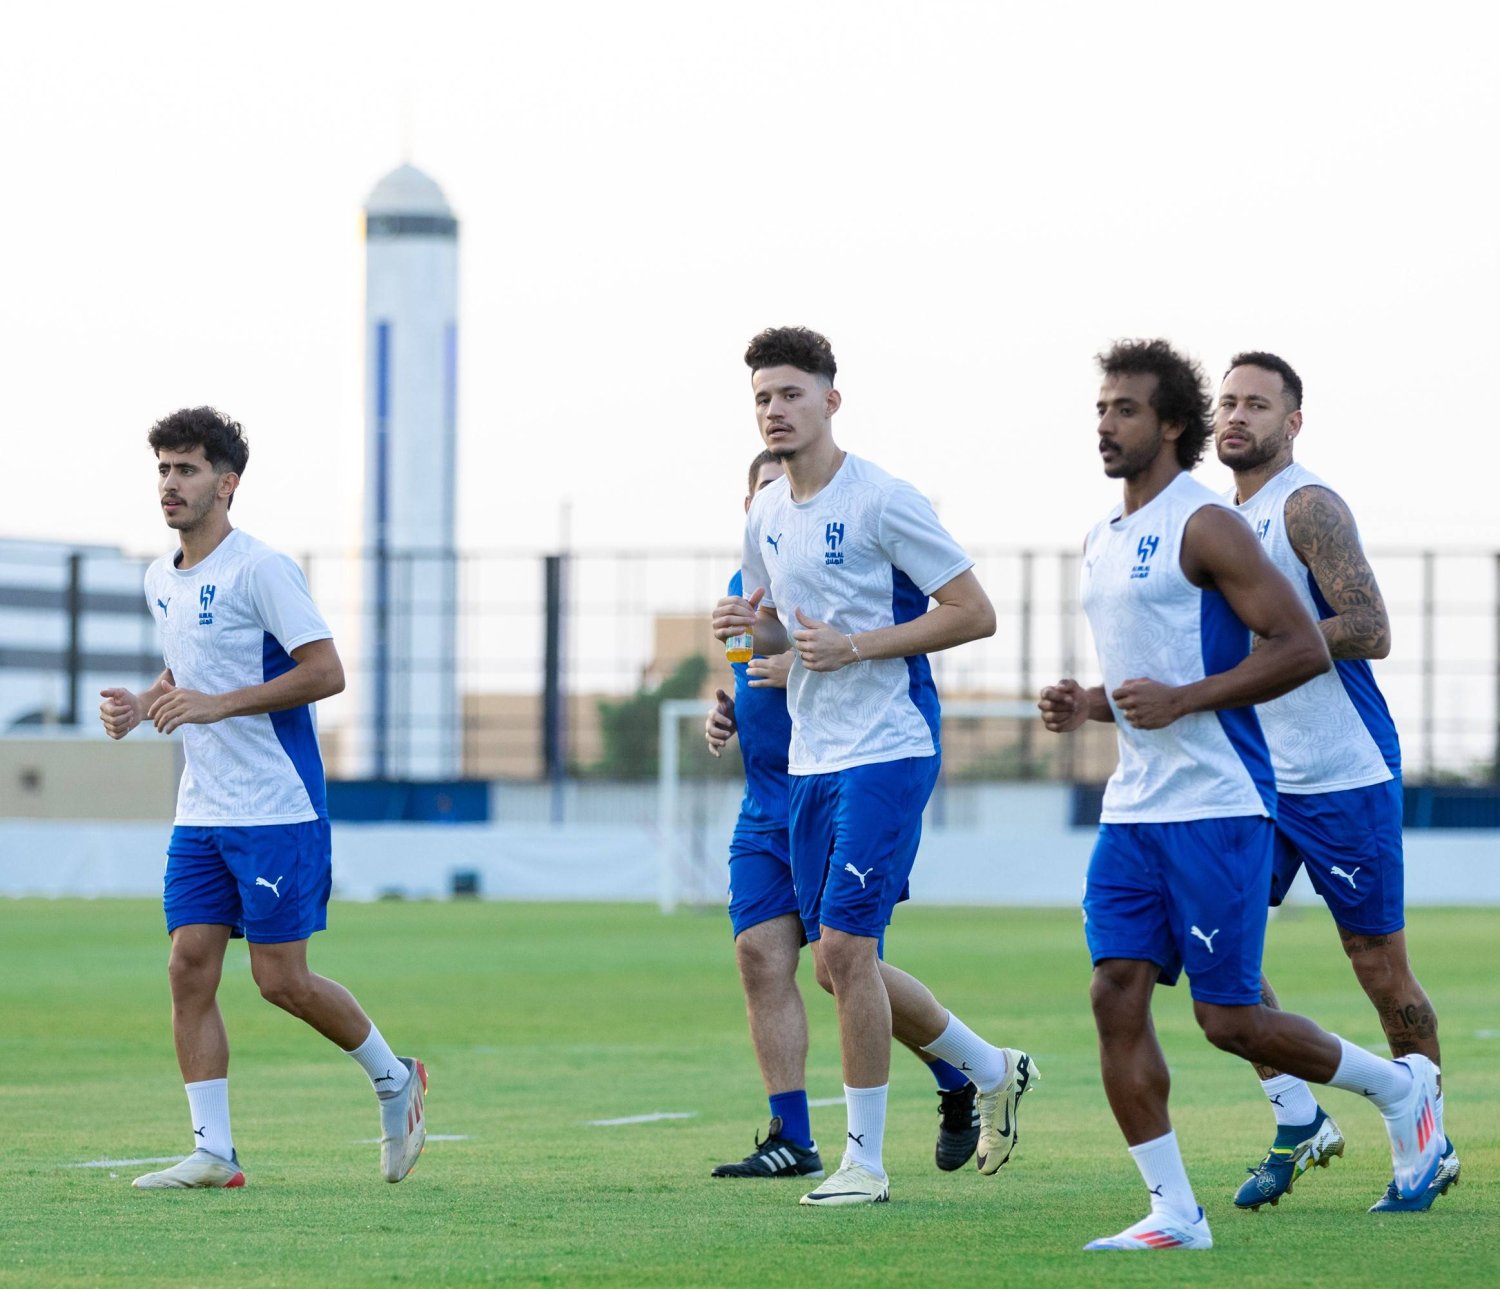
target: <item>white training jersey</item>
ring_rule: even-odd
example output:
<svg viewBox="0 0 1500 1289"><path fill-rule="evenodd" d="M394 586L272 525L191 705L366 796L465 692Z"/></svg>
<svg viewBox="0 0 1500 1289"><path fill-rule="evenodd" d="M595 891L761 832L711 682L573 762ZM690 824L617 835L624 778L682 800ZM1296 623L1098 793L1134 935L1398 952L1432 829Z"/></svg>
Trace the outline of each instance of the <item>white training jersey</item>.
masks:
<svg viewBox="0 0 1500 1289"><path fill-rule="evenodd" d="M852 635L915 619L927 611L930 594L973 566L972 562L939 522L929 502L914 487L848 453L831 482L805 503L792 500L788 478L779 479L758 492L747 517L742 573L745 595L766 588L761 607L775 608L789 635L800 629L795 610ZM940 708L926 655L854 663L830 674L809 672L795 659L788 680L787 697L793 723L788 769L792 775L826 773L860 765L936 755L939 745Z"/></svg>
<svg viewBox="0 0 1500 1289"><path fill-rule="evenodd" d="M177 686L214 695L264 683L293 667L292 650L332 634L310 597L303 573L293 560L235 528L206 559L186 570L176 568L177 551L153 561L145 576L146 601L159 629L164 659ZM182 725L185 765L179 788L175 823L186 826L244 826L298 823L326 817L325 778L310 704L269 714L233 717L211 724Z"/></svg>
<svg viewBox="0 0 1500 1289"><path fill-rule="evenodd" d="M1106 786L1101 820L1106 823L1167 822L1250 815L1274 816L1275 793L1268 750L1253 708L1187 714L1161 730L1138 730L1122 718L1111 695L1127 679L1144 678L1177 687L1229 670L1249 653L1250 633L1219 592L1192 585L1181 568L1182 540L1188 521L1201 507L1225 505L1214 493L1184 472L1141 509L1124 516L1122 503L1088 535L1080 576L1081 598L1094 635L1104 687L1116 719L1120 763Z"/></svg>
<svg viewBox="0 0 1500 1289"><path fill-rule="evenodd" d="M1388 781L1400 773L1400 748L1395 727L1368 660L1336 660L1333 669L1258 707L1258 714L1270 748L1278 792L1303 795L1347 790ZM1236 508L1253 527L1267 556L1290 581L1310 614L1319 621L1336 615L1291 544L1285 525L1286 502L1301 488L1328 486L1295 462L1269 479L1251 499Z"/></svg>

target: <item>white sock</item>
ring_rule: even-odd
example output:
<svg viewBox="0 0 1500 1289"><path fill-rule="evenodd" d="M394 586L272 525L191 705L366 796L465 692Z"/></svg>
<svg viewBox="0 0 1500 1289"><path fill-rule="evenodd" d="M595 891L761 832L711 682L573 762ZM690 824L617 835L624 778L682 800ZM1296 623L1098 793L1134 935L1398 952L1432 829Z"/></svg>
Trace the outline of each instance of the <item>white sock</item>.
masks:
<svg viewBox="0 0 1500 1289"><path fill-rule="evenodd" d="M184 1084L189 1104L194 1136L194 1149L201 1148L228 1161L234 1153L230 1124L227 1084L227 1078L222 1078Z"/></svg>
<svg viewBox="0 0 1500 1289"><path fill-rule="evenodd" d="M1271 1079L1262 1081L1261 1086L1271 1105L1278 1126L1299 1126L1311 1124L1317 1117L1318 1105L1307 1083L1301 1079L1289 1074L1281 1074Z"/></svg>
<svg viewBox="0 0 1500 1289"><path fill-rule="evenodd" d="M844 1085L848 1124L845 1157L849 1162L860 1164L882 1178L886 1176L883 1166L883 1136L885 1124L888 1084L872 1088L854 1088Z"/></svg>
<svg viewBox="0 0 1500 1289"><path fill-rule="evenodd" d="M947 1026L939 1037L923 1049L966 1073L980 1091L991 1092L1003 1082L1007 1074L1007 1059L1003 1050L987 1042L972 1031L954 1014L950 1012Z"/></svg>
<svg viewBox="0 0 1500 1289"><path fill-rule="evenodd" d="M1152 1213L1166 1213L1193 1221L1197 1219L1199 1208L1187 1177L1174 1130L1163 1136L1128 1148L1150 1193Z"/></svg>
<svg viewBox="0 0 1500 1289"><path fill-rule="evenodd" d="M365 1071L378 1095L382 1097L393 1096L404 1088L410 1076L409 1072L396 1056L372 1021L368 1036L360 1046L348 1053Z"/></svg>
<svg viewBox="0 0 1500 1289"><path fill-rule="evenodd" d="M1385 1114L1395 1111L1411 1089L1412 1076L1408 1068L1359 1048L1334 1035L1342 1048L1342 1056L1334 1075L1328 1082L1330 1086L1368 1097Z"/></svg>

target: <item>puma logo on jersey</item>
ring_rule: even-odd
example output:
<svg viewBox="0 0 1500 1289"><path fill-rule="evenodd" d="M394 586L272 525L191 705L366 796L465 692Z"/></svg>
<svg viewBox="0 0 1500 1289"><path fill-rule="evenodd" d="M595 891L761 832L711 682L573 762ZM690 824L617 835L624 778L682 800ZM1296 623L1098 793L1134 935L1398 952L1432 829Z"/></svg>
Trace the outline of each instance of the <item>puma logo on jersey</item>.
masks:
<svg viewBox="0 0 1500 1289"><path fill-rule="evenodd" d="M860 882L861 888L865 888L867 876L873 871L873 866L862 873L850 863L846 863L844 871L856 876Z"/></svg>
<svg viewBox="0 0 1500 1289"><path fill-rule="evenodd" d="M258 876L255 880L255 886L260 887L265 887L272 890L273 894L279 899L280 895L278 887L280 882L285 876L280 874L274 883Z"/></svg>
<svg viewBox="0 0 1500 1289"><path fill-rule="evenodd" d="M1354 875L1360 871L1360 866L1355 867L1352 871L1348 872L1344 871L1341 867L1335 865L1330 868L1330 874L1344 880L1351 886L1351 889L1357 889Z"/></svg>
<svg viewBox="0 0 1500 1289"><path fill-rule="evenodd" d="M767 533L765 540L767 544L779 555L779 541L783 534L779 532L774 538Z"/></svg>
<svg viewBox="0 0 1500 1289"><path fill-rule="evenodd" d="M165 601L159 598L156 599L156 605L160 608L165 618L168 613L168 607L171 597L168 597Z"/></svg>
<svg viewBox="0 0 1500 1289"><path fill-rule="evenodd" d="M1201 940L1205 945L1211 954L1214 952L1212 941L1219 933L1220 928L1216 928L1212 933L1205 934L1199 927L1195 925L1190 928L1191 935Z"/></svg>

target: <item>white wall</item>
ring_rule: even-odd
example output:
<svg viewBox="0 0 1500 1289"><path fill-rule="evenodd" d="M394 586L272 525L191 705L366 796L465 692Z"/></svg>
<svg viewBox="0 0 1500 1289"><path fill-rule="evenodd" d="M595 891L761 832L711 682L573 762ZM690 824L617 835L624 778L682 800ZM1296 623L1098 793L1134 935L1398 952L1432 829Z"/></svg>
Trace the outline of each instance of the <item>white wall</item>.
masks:
<svg viewBox="0 0 1500 1289"><path fill-rule="evenodd" d="M659 833L647 813L621 810L617 802L614 822L576 823L556 827L541 822L453 825L335 823L334 830L336 896L360 901L394 893L409 898L446 898L456 871L476 872L484 898L515 900L657 901L665 873L670 871L677 901L709 905L723 902L725 851L732 814L701 829ZM990 786L971 803L950 799L946 817L964 826L938 827L929 822L912 881L913 899L928 903L1071 905L1079 899L1094 830L1066 826L1067 789L1048 785ZM169 823L0 819L0 895L149 896L159 894ZM1500 904L1500 832L1422 829L1406 833L1406 891L1408 905ZM1314 899L1303 878L1292 898Z"/></svg>

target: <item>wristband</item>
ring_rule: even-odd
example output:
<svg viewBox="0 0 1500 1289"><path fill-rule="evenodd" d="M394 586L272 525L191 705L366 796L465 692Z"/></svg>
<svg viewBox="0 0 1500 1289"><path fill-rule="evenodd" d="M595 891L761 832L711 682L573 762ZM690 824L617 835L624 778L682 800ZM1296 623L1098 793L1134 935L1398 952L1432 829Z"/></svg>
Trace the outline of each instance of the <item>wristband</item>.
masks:
<svg viewBox="0 0 1500 1289"><path fill-rule="evenodd" d="M852 634L846 633L846 638L850 645L853 655L853 661L858 662L864 661Z"/></svg>

